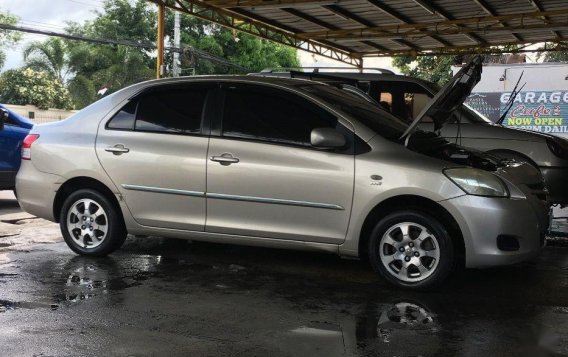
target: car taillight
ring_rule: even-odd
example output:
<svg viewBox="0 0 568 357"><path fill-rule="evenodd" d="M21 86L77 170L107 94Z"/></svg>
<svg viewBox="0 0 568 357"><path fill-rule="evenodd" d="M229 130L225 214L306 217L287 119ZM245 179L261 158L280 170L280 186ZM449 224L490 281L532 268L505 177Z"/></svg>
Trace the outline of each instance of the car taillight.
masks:
<svg viewBox="0 0 568 357"><path fill-rule="evenodd" d="M31 147L34 142L39 138L39 134L30 134L25 137L25 138L22 143L22 160L31 160Z"/></svg>

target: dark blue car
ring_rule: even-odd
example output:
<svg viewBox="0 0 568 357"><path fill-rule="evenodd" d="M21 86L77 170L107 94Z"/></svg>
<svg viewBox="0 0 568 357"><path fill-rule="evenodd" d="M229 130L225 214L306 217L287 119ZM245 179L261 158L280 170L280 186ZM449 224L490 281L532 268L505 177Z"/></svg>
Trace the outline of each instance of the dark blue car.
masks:
<svg viewBox="0 0 568 357"><path fill-rule="evenodd" d="M2 130L0 130L0 190L10 190L15 188L15 180L16 174L20 166L22 141L26 137L33 125L32 121L14 112L9 110L0 104L0 110L8 112L7 116L2 115L4 123Z"/></svg>

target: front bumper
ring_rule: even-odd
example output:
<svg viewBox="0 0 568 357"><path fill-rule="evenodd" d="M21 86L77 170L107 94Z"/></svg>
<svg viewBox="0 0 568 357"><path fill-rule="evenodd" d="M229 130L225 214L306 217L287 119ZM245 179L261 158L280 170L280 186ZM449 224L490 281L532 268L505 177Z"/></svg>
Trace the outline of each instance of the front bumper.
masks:
<svg viewBox="0 0 568 357"><path fill-rule="evenodd" d="M527 199L492 198L466 195L440 202L453 216L459 225L464 239L466 254L466 267L477 268L512 264L533 258L538 254L544 243L544 236L548 227L548 210L546 205L534 205ZM518 250L510 251L499 249L497 242L499 236L515 237L519 244Z"/></svg>
<svg viewBox="0 0 568 357"><path fill-rule="evenodd" d="M540 167L541 172L544 178L545 184L549 192L549 199L551 203L558 204L568 204L568 167Z"/></svg>
<svg viewBox="0 0 568 357"><path fill-rule="evenodd" d="M23 210L31 214L51 221L55 221L53 207L56 194L63 181L61 176L45 173L38 170L31 161L23 161L19 171L16 177L16 189L18 193L18 201Z"/></svg>

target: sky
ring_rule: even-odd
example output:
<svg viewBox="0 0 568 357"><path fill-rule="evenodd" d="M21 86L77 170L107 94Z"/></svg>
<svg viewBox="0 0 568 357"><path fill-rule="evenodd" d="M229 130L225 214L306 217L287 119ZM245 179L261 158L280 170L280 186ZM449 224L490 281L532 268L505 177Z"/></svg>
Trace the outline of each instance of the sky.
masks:
<svg viewBox="0 0 568 357"><path fill-rule="evenodd" d="M102 8L103 0L0 0L0 11L8 12L18 17L20 26L37 28L39 29L57 32L63 32L66 22L71 21L81 23L95 17L97 10ZM25 34L22 41L13 48L5 50L7 57L3 70L19 67L23 65L22 50L26 44L33 41L44 40L47 36L32 34ZM299 56L302 66L348 66L339 62L335 61L303 51L298 51ZM378 67L391 69L391 58L371 58L364 61L365 67Z"/></svg>

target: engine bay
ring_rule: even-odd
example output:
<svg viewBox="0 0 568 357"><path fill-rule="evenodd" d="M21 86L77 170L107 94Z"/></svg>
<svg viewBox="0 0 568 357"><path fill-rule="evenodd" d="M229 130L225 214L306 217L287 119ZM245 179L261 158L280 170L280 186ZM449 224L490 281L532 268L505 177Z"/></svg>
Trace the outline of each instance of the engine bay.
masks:
<svg viewBox="0 0 568 357"><path fill-rule="evenodd" d="M433 132L427 132L418 130L407 138L406 146L411 150L432 157L440 159L460 165L469 166L493 172L499 168L507 165L506 161L483 152L463 147L449 141Z"/></svg>

